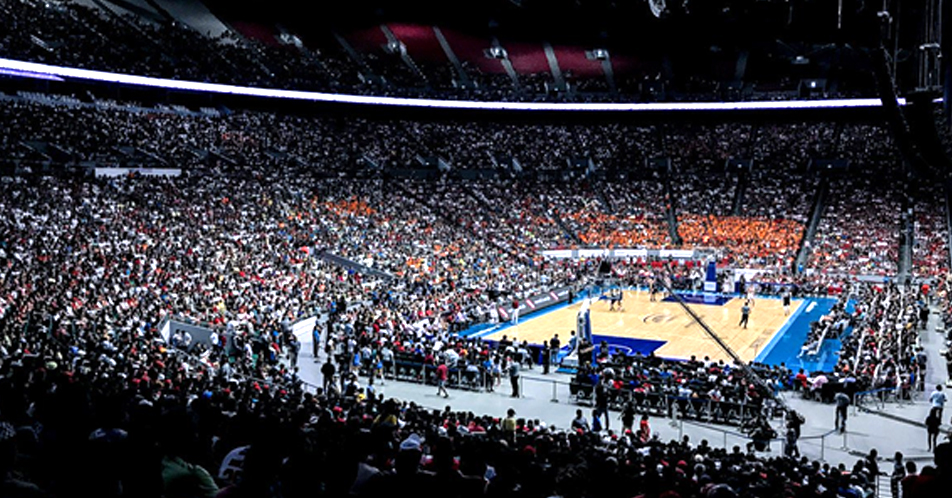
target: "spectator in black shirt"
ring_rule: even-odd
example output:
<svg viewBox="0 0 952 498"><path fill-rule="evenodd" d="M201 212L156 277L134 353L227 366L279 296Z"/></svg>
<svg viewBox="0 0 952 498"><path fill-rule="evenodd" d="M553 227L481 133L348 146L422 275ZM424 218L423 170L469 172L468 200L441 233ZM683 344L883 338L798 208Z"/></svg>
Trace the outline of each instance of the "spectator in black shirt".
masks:
<svg viewBox="0 0 952 498"><path fill-rule="evenodd" d="M336 367L332 361L332 360L329 356L325 361L325 362L321 369L321 372L323 376L323 385L325 392L330 392L330 387L334 381L334 377L336 373Z"/></svg>

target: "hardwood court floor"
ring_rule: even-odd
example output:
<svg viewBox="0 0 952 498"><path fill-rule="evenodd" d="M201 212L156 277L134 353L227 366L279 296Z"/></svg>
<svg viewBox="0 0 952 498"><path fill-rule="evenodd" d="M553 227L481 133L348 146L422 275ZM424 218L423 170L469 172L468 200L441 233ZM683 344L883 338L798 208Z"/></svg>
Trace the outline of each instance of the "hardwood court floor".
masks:
<svg viewBox="0 0 952 498"><path fill-rule="evenodd" d="M730 361L729 357L676 302L650 301L646 290L625 291L623 311L609 311L609 302L604 299L591 305L592 335L665 341L654 353L661 357L687 359L692 355ZM690 308L707 323L736 354L747 363L753 359L803 304L802 300L792 299L790 316L784 316L781 299L756 299L750 313L748 328L738 326L743 299L735 298L723 305L689 304ZM540 343L558 333L563 345L567 344L571 331L575 330L576 318L581 302L535 317L520 320L519 324L494 332L484 338L498 341L504 335L519 341L526 340L532 343Z"/></svg>

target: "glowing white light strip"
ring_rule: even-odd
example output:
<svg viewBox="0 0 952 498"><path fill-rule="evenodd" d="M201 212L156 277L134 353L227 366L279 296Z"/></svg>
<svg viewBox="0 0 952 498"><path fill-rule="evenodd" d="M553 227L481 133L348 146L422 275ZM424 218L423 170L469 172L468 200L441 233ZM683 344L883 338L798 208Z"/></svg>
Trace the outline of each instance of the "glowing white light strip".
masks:
<svg viewBox="0 0 952 498"><path fill-rule="evenodd" d="M40 73L10 69L6 69L0 68L0 75L30 78L57 81L65 81L63 78L53 75L45 73Z"/></svg>
<svg viewBox="0 0 952 498"><path fill-rule="evenodd" d="M550 103L484 102L363 96L237 86L223 84L176 80L47 65L0 58L0 68L38 73L61 77L160 88L212 93L321 102L451 109L505 110L516 111L702 111L820 109L882 107L881 99L848 99L796 101L727 102L639 103ZM899 98L898 105L905 105L905 99Z"/></svg>

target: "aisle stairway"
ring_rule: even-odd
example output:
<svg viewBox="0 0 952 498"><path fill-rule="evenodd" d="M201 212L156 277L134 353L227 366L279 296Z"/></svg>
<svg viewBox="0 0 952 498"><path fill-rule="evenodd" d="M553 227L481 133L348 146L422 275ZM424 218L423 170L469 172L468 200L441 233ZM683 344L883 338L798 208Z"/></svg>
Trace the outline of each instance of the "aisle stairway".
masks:
<svg viewBox="0 0 952 498"><path fill-rule="evenodd" d="M565 80L552 46L547 42L543 43L543 48L556 88L565 89Z"/></svg>
<svg viewBox="0 0 952 498"><path fill-rule="evenodd" d="M338 33L333 33L333 37L339 44L342 49L347 53L350 58L350 60L358 69L359 74L367 80L374 83L378 83L382 81L382 79L380 75L373 74L368 65L363 60L360 55L346 39Z"/></svg>
<svg viewBox="0 0 952 498"><path fill-rule="evenodd" d="M829 180L823 177L816 191L811 209L810 220L796 257L794 271L800 273L804 270L808 261L810 249L813 245L818 226L826 207L826 202L829 192Z"/></svg>
<svg viewBox="0 0 952 498"><path fill-rule="evenodd" d="M738 175L737 184L735 190L735 194L732 205L732 214L735 216L741 216L743 200L749 179L749 172L745 170Z"/></svg>
<svg viewBox="0 0 952 498"><path fill-rule="evenodd" d="M231 32L230 28L213 14L203 3L192 0L149 0L149 3L164 11L167 15L201 33L214 38L220 37L224 34Z"/></svg>
<svg viewBox="0 0 952 498"><path fill-rule="evenodd" d="M461 83L467 88L472 87L473 83L471 78L464 69L460 61L442 32L439 27L434 26L433 30L446 56L451 62Z"/></svg>
<svg viewBox="0 0 952 498"><path fill-rule="evenodd" d="M412 72L419 77L420 81L426 81L426 76L408 53L404 50L402 50L399 55L402 61L410 70ZM397 44L406 48L399 39L395 35L391 29L385 24L381 24L380 28L384 35L388 41L388 44Z"/></svg>
<svg viewBox="0 0 952 498"><path fill-rule="evenodd" d="M897 276L900 282L907 281L912 275L912 249L915 237L914 230L914 215L912 215L912 203L907 190L902 197L902 208L900 218L900 234L898 242L899 246L898 256L899 255Z"/></svg>
<svg viewBox="0 0 952 498"><path fill-rule="evenodd" d="M678 233L677 204L671 185L670 176L667 172L663 175L664 195L668 201L668 205L666 209L666 217L668 221L669 235L674 245L679 246L683 244L683 240Z"/></svg>
<svg viewBox="0 0 952 498"><path fill-rule="evenodd" d="M317 249L315 256L328 262L349 269L356 271L358 273L380 277L391 281L395 276L387 272L370 267L347 258L342 257L327 251Z"/></svg>

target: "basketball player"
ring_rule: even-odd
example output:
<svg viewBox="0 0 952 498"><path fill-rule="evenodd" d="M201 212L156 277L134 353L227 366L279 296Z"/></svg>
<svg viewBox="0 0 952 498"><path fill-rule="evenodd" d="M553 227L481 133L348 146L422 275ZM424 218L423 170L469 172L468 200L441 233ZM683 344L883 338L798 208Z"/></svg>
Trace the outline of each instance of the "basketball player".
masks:
<svg viewBox="0 0 952 498"><path fill-rule="evenodd" d="M783 302L784 315L787 316L790 314L791 297L791 293L789 287L785 287L782 294L782 304Z"/></svg>
<svg viewBox="0 0 952 498"><path fill-rule="evenodd" d="M617 289L617 302L618 304L617 311L624 311L623 304L623 300L624 294L621 288Z"/></svg>
<svg viewBox="0 0 952 498"><path fill-rule="evenodd" d="M620 289L611 289L609 296L610 306L609 311L616 311L616 305L619 304L621 299L620 294L621 294Z"/></svg>
<svg viewBox="0 0 952 498"><path fill-rule="evenodd" d="M656 302L656 296L658 291L657 286L655 280L656 276L650 276L649 279L649 302Z"/></svg>

